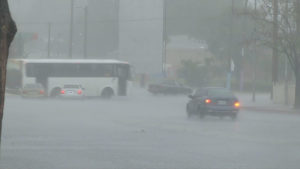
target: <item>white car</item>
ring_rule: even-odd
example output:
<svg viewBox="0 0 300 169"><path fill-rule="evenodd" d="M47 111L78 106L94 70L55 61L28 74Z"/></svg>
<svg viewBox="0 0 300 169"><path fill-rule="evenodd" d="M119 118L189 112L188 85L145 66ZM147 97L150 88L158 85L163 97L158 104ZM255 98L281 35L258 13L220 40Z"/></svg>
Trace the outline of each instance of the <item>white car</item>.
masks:
<svg viewBox="0 0 300 169"><path fill-rule="evenodd" d="M60 92L60 97L65 98L74 98L83 99L85 96L84 88L80 85L75 85L71 84L73 85L64 85Z"/></svg>
<svg viewBox="0 0 300 169"><path fill-rule="evenodd" d="M27 84L21 89L20 90L20 91L22 98L35 98L46 97L44 88L41 84L37 83L38 84Z"/></svg>

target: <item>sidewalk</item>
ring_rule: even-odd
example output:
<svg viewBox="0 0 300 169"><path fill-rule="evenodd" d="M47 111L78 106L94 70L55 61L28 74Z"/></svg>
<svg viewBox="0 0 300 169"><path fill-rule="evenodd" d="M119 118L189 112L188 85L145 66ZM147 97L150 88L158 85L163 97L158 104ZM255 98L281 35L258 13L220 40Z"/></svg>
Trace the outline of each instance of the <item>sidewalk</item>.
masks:
<svg viewBox="0 0 300 169"><path fill-rule="evenodd" d="M296 110L291 106L283 105L279 104L275 104L271 101L269 93L262 93L256 94L256 100L254 103L252 100L252 93L236 93L236 95L239 99L241 103L242 107L242 109L252 111L272 112L277 113L300 113L300 110Z"/></svg>

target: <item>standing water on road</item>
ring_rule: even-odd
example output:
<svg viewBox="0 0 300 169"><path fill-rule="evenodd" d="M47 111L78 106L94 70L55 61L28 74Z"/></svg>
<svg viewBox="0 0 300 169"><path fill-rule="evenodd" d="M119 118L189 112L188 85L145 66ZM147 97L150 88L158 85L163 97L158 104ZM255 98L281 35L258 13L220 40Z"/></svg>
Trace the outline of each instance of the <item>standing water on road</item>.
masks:
<svg viewBox="0 0 300 169"><path fill-rule="evenodd" d="M0 169L11 169L141 169L298 169L300 164L300 136L297 131L300 126L300 73L298 57L300 53L300 2L296 0L152 0L25 0L8 0L12 16L17 24L18 32L10 48L10 54L7 66L6 95L0 154Z"/></svg>

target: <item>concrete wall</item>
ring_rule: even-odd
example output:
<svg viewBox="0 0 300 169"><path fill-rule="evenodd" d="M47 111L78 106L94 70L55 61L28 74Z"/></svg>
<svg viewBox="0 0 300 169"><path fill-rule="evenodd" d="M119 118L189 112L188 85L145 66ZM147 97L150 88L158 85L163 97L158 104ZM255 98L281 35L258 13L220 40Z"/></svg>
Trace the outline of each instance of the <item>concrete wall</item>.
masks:
<svg viewBox="0 0 300 169"><path fill-rule="evenodd" d="M274 103L279 104L285 104L285 85L281 83L279 84L277 84L273 86L274 99ZM289 105L293 105L295 100L295 85L293 84L289 84L288 87L288 92L287 90L288 96L287 94L288 98L287 96L288 103Z"/></svg>

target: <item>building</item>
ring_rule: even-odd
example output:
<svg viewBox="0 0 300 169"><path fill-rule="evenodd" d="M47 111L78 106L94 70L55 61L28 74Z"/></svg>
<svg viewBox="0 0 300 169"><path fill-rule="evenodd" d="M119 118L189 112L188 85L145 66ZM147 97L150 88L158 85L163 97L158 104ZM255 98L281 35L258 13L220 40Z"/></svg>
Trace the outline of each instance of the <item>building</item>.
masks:
<svg viewBox="0 0 300 169"><path fill-rule="evenodd" d="M167 64L168 72L169 76L174 77L176 77L176 73L177 71L181 66L182 61L187 60L191 60L196 62L200 64L205 64L205 59L208 58L213 58L213 55L209 52L207 48L207 45L204 41L200 41L193 39L183 35L181 36L174 36L170 38L170 42L167 46Z"/></svg>
<svg viewBox="0 0 300 169"><path fill-rule="evenodd" d="M119 49L120 59L129 61L134 66L137 73L160 74L162 73L162 48L163 40L162 36L163 30L163 0L120 0L119 23Z"/></svg>
<svg viewBox="0 0 300 169"><path fill-rule="evenodd" d="M88 47L87 52L88 50L88 56L94 58L118 58L118 54L119 38L119 0L89 0L88 3Z"/></svg>

